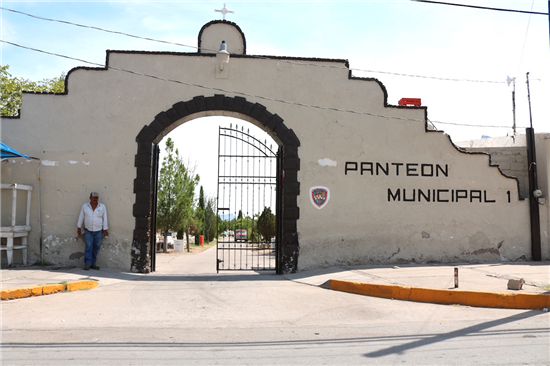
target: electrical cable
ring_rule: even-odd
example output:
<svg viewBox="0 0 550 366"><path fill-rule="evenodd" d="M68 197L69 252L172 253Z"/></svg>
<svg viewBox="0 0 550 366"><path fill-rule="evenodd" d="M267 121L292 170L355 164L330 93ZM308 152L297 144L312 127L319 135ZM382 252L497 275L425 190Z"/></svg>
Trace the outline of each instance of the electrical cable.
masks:
<svg viewBox="0 0 550 366"><path fill-rule="evenodd" d="M508 81L496 81L484 80L464 79L460 79L448 78L428 76L418 75L407 74L391 72L368 70L358 69L354 68L350 68L350 70L356 71L376 73L386 74L393 75L411 77L440 80L447 81L459 81L463 82L486 83L505 83Z"/></svg>
<svg viewBox="0 0 550 366"><path fill-rule="evenodd" d="M141 73L134 71L105 65L76 58L21 45L0 39L0 42L41 53L78 61L92 65L98 66L102 68L115 70L131 74L168 82L214 91L254 98L291 105L316 109L325 110L361 115L365 115L373 117L395 120L408 121L426 123L425 120L382 115L367 112L314 105L310 105L303 103L295 102L242 92L213 87L188 82L179 80L163 78L159 76ZM461 126L476 127L499 128L509 128L509 126L491 126L463 124L439 121L429 121L435 123ZM516 127L520 129L525 127Z"/></svg>
<svg viewBox="0 0 550 366"><path fill-rule="evenodd" d="M83 28L87 28L109 33L127 36L130 37L140 39L167 44L198 49L196 46L191 46L179 43L161 40L139 36L134 35L127 33L118 31L114 31L98 27L85 25L77 23L66 21L48 18L38 16L15 10L3 7L0 6L0 9L11 12L20 14L37 19L46 21L62 23L63 24L71 25ZM217 52L217 50L209 50L213 51Z"/></svg>
<svg viewBox="0 0 550 366"><path fill-rule="evenodd" d="M530 25L531 17L531 15L530 14L528 21L527 27L524 39L522 50L518 67L517 75L519 75L523 57L524 52ZM531 11L533 8L534 4L534 0L532 0Z"/></svg>
<svg viewBox="0 0 550 366"><path fill-rule="evenodd" d="M433 4L446 5L461 7L472 8L476 9L489 10L508 12L512 12L529 14L542 15L548 16L550 14L548 13L537 12L529 11L518 10L512 9L498 8L479 6L463 4L452 3L436 1L424 0L411 0L409 1L417 2Z"/></svg>
<svg viewBox="0 0 550 366"><path fill-rule="evenodd" d="M384 71L370 70L330 65L322 65L310 62L303 62L287 60L278 60L281 62L299 66L310 66L333 69L348 70L360 72L374 73L428 79L447 81L449 81L483 83L506 83L506 80L500 81L466 79L461 79L440 77L400 73ZM0 9L41 20L71 25L83 28L87 28L99 31L111 33L154 42L191 48L198 50L198 47L179 43L139 36L123 32L114 31L98 27L85 25L62 20L58 20L49 18L42 17L11 9L0 6ZM246 55L251 58L264 59L270 59L266 56ZM209 51L217 54L218 50L202 48L202 50Z"/></svg>

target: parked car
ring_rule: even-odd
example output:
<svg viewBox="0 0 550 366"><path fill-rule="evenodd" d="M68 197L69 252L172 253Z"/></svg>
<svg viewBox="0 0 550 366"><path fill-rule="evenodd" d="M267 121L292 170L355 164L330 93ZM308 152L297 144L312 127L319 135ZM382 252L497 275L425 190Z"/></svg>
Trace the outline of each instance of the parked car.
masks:
<svg viewBox="0 0 550 366"><path fill-rule="evenodd" d="M235 231L235 241L247 241L248 239L247 235L247 231L243 229L239 229Z"/></svg>

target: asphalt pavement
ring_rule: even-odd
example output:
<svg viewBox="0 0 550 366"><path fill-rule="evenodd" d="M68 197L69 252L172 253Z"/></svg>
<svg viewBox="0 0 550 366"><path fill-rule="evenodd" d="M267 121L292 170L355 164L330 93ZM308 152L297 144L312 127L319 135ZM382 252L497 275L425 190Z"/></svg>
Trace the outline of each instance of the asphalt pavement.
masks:
<svg viewBox="0 0 550 366"><path fill-rule="evenodd" d="M394 289L405 289L408 295L410 288L430 289L431 293L419 295L415 299L423 302L446 303L459 303L476 306L477 303L462 302L453 297L458 292L465 292L470 299L474 293L490 293L497 294L496 301L481 303L481 306L500 307L517 307L500 301L501 295L531 294L538 295L538 301L529 306L523 303L516 308L539 308L550 307L550 262L506 262L483 264L464 263L458 264L418 264L396 265L344 266L320 269L284 275L286 279L303 284L359 293L372 296L411 300L409 297L399 298ZM30 295L5 291L17 288L32 288L40 285L77 282L85 284L95 281L92 288L112 285L124 281L136 280L144 276L152 276L181 270L181 261L191 254L184 252L157 253L157 273L143 274L106 269L94 270L85 270L81 267L55 267L17 266L0 270L2 298L26 297ZM194 265L186 270L188 274L199 273L220 276L237 273L233 271L215 272L216 252L215 246L195 258ZM435 290L447 290L444 294L448 299L442 302L431 299ZM364 289L350 290L346 283L353 283ZM510 286L510 280L521 282L520 289ZM385 296L379 293L389 291L394 292ZM530 303L533 296L525 301ZM337 282L345 286L335 286Z"/></svg>
<svg viewBox="0 0 550 366"><path fill-rule="evenodd" d="M525 364L542 365L550 363L550 312L543 310L502 309L399 301L327 290L327 281L370 282L396 287L413 285L438 287L444 290L454 287L454 266L430 265L338 267L281 276L270 273L232 272L215 273L215 248L199 254L175 253L158 255L156 272L147 275L103 269L85 271L81 268L11 268L2 270L2 288L74 281L97 281L99 285L94 289L2 301L2 363L6 365L259 365L306 365L405 364L418 365ZM459 289L485 289L516 294L533 292L544 295L545 289L536 284L548 283L548 263L491 264L465 264L459 266ZM522 277L526 283L520 291L507 290L508 277Z"/></svg>
<svg viewBox="0 0 550 366"><path fill-rule="evenodd" d="M288 280L307 285L330 287L330 280L336 280L365 283L447 290L459 290L516 294L520 293L535 294L550 294L550 262L505 262L477 264L471 263L447 264L366 265L356 266L338 266L283 275ZM29 287L40 285L92 280L97 282L99 287L109 286L120 282L137 280L145 276L154 276L158 274L181 271L181 263L190 253L183 252L157 253L157 273L145 274L114 270L103 268L99 270L85 270L81 267L59 267L17 266L1 269L1 290ZM224 271L216 274L216 251L214 247L195 257L195 265L186 269L186 274L207 274L219 276L246 272ZM509 280L524 280L521 290L508 289ZM456 268L458 276L454 277Z"/></svg>

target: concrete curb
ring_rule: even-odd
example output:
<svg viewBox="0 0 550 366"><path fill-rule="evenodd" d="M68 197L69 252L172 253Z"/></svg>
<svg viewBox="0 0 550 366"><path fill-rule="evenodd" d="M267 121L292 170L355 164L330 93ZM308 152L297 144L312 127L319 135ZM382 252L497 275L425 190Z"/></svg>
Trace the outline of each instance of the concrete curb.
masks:
<svg viewBox="0 0 550 366"><path fill-rule="evenodd" d="M521 309L537 309L550 307L550 294L487 292L482 291L433 289L395 285L373 284L349 281L336 280L330 279L329 289L334 290L384 298L442 304L458 304L470 306L483 307Z"/></svg>
<svg viewBox="0 0 550 366"><path fill-rule="evenodd" d="M1 300L5 300L45 295L59 292L70 291L76 291L86 289L92 289L98 286L98 281L84 280L82 281L76 281L65 284L56 284L42 285L26 287L6 289L1 291Z"/></svg>

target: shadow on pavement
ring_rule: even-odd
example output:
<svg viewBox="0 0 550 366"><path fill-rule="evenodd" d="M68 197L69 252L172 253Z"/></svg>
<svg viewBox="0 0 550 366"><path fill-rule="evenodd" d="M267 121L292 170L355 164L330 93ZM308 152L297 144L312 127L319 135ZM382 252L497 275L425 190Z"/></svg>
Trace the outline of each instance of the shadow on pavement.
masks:
<svg viewBox="0 0 550 366"><path fill-rule="evenodd" d="M503 319L499 319L479 324L447 333L433 335L427 338L420 339L406 344L402 344L385 349L365 354L364 357L372 358L383 357L392 354L402 354L411 349L425 346L440 342L448 341L455 338L469 336L476 336L486 329L525 319L544 314L543 312L536 310L532 310L520 314L516 314Z"/></svg>

